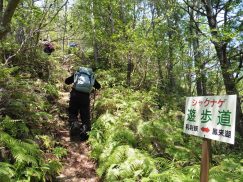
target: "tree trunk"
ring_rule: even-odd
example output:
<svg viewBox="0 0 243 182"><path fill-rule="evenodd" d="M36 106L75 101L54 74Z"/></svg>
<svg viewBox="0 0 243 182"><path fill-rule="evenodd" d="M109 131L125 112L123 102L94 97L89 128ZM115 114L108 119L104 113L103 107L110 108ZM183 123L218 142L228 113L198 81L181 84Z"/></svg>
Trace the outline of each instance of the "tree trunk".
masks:
<svg viewBox="0 0 243 182"><path fill-rule="evenodd" d="M130 87L131 85L131 80L132 66L131 55L129 54L131 54L129 51L128 56L127 71L127 86Z"/></svg>
<svg viewBox="0 0 243 182"><path fill-rule="evenodd" d="M242 137L243 135L243 116L240 103L239 94L238 90L237 90L233 75L230 70L230 63L227 57L227 42L223 41L222 37L220 37L218 30L217 20L217 16L214 13L213 7L210 0L203 0L204 7L205 7L209 26L211 31L212 41L214 45L217 55L218 60L219 60L223 78L224 83L226 92L229 96L231 94L235 94L238 96L237 105L236 122L237 120L236 127L236 131L238 131Z"/></svg>
<svg viewBox="0 0 243 182"><path fill-rule="evenodd" d="M98 63L98 45L96 35L96 25L95 21L96 11L96 4L94 3L97 3L93 0L92 3L92 9L91 22L94 22L92 23L93 33L93 49L94 63L94 67L96 67Z"/></svg>
<svg viewBox="0 0 243 182"><path fill-rule="evenodd" d="M167 64L167 72L168 76L167 91L168 94L174 92L175 86L175 81L173 71L173 66L174 68L173 63L174 65L173 60L174 58L173 53L174 49L173 47L173 43L172 39L173 35L172 29L173 29L172 23L169 19L169 17L167 17L168 28L169 28L167 35L168 35L169 41L168 39L169 47L169 52Z"/></svg>
<svg viewBox="0 0 243 182"><path fill-rule="evenodd" d="M3 14L3 0L0 0L0 22L2 22Z"/></svg>
<svg viewBox="0 0 243 182"><path fill-rule="evenodd" d="M202 55L200 50L199 41L198 37L199 35L197 30L194 31L196 31L194 35L193 33L193 54L196 70L196 83L197 95L199 96L203 95L207 95L206 86L206 77L204 72L205 66L202 59Z"/></svg>
<svg viewBox="0 0 243 182"><path fill-rule="evenodd" d="M175 20L175 15L173 12L172 14L167 12L167 10L171 9L171 3L173 2L165 1L165 6L166 10L165 14L168 28L167 32L168 40L168 45L169 51L168 49L168 54L167 67L166 65L168 78L166 90L167 94L173 93L175 89L175 85L174 70L174 46L173 37L176 36L175 33L176 26L173 25L175 25L173 21Z"/></svg>
<svg viewBox="0 0 243 182"><path fill-rule="evenodd" d="M110 29L110 36L112 36L114 34L115 30L114 20L113 15L113 10L111 5L108 5L109 20L110 26L111 24Z"/></svg>
<svg viewBox="0 0 243 182"><path fill-rule="evenodd" d="M1 19L0 26L0 40L2 40L4 36L8 33L10 25L9 25L11 21L13 15L20 1L21 0L9 0L8 3L8 4L3 14L2 16L2 11L0 15L3 17L1 17L0 21ZM3 1L1 1L0 4L0 10L2 10L3 10Z"/></svg>
<svg viewBox="0 0 243 182"><path fill-rule="evenodd" d="M156 6L151 5L151 10L152 18L151 22L152 28L152 32L154 40L154 45L157 51L156 51L157 53L159 49L158 42L158 41L156 37L156 29L155 31L156 22L154 21L155 19L155 13L156 11L158 15L160 13L160 9ZM157 60L158 76L158 86L160 90L164 90L165 92L165 87L166 89L164 82L163 74L162 70L162 66L161 59L159 54L158 52L155 56L156 62Z"/></svg>
<svg viewBox="0 0 243 182"><path fill-rule="evenodd" d="M243 114L241 109L241 105L240 101L239 94L238 90L237 90L233 75L230 72L230 64L227 58L226 45L220 46L219 44L215 43L214 45L216 50L218 59L219 59L223 77L225 87L227 95L235 94L238 96L237 99L237 106L236 121L238 122L236 125L236 131L238 131L242 137L243 135Z"/></svg>
<svg viewBox="0 0 243 182"><path fill-rule="evenodd" d="M65 6L64 17L64 26L63 33L62 42L62 46L63 56L65 53L65 42L66 38L64 37L66 37L67 23L67 10L68 6L67 8L68 4L67 2Z"/></svg>
<svg viewBox="0 0 243 182"><path fill-rule="evenodd" d="M193 58L195 67L196 79L196 86L197 94L198 96L207 95L206 90L206 77L204 73L204 69L205 67L202 60L202 54L200 50L199 39L199 30L196 28L193 27L199 27L198 19L198 15L196 11L195 13L194 7L196 9L198 6L197 2L195 0L193 3L193 8L188 7L188 13L190 17L190 22L189 26L191 39L190 37L190 43L192 47Z"/></svg>

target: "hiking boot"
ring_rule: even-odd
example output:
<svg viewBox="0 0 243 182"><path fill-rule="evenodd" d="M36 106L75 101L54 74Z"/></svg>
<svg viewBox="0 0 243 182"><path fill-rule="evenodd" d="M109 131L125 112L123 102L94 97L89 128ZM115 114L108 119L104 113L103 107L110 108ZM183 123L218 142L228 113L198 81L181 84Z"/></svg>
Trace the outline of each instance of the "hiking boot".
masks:
<svg viewBox="0 0 243 182"><path fill-rule="evenodd" d="M81 141L86 141L88 139L87 126L86 125L82 125L80 131L80 137Z"/></svg>
<svg viewBox="0 0 243 182"><path fill-rule="evenodd" d="M78 138L80 133L80 124L78 122L74 122L70 124L70 137L71 139L76 138Z"/></svg>

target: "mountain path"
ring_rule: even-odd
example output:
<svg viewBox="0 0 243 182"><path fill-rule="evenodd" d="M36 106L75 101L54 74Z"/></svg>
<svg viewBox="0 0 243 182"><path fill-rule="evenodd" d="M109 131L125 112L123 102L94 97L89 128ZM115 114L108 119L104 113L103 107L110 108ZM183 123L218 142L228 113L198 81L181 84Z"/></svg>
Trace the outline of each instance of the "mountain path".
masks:
<svg viewBox="0 0 243 182"><path fill-rule="evenodd" d="M62 160L63 167L61 173L57 176L56 180L59 182L99 182L99 178L97 174L96 173L96 162L90 158L90 154L91 148L88 143L86 140L86 142L76 141L70 141L69 132L67 125L67 116L66 119L62 119L59 126L58 131L59 135L58 140L63 147L67 149L67 156L63 159ZM69 92L60 92L60 95L58 103L59 104L66 108L68 107L69 97ZM59 114L63 114L65 113L61 113Z"/></svg>

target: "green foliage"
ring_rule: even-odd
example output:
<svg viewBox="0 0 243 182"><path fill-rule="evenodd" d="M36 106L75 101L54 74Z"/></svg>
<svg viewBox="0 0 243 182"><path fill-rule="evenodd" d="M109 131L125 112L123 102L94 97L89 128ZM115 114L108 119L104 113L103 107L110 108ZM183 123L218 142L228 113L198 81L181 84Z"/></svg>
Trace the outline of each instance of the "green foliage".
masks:
<svg viewBox="0 0 243 182"><path fill-rule="evenodd" d="M55 99L57 99L59 95L58 92L58 90L55 85L50 84L46 84L48 85L45 85L44 89L47 95L54 98Z"/></svg>
<svg viewBox="0 0 243 182"><path fill-rule="evenodd" d="M114 149L113 153L109 156L108 160L104 161L104 165L101 166L104 167L99 169L98 172L101 176L106 170L106 175L105 180L110 181L119 181L125 179L130 179L137 180L141 178L143 176L147 176L154 173L157 173L153 159L151 158L147 155L138 150L128 147L130 146L124 145L122 145Z"/></svg>
<svg viewBox="0 0 243 182"><path fill-rule="evenodd" d="M14 166L10 164L5 162L1 162L0 165L0 170L1 168L0 173L0 179L3 181L10 182L12 177L15 175Z"/></svg>
<svg viewBox="0 0 243 182"><path fill-rule="evenodd" d="M67 149L66 149L62 147L55 147L53 150L54 155L58 158L61 158L67 155Z"/></svg>
<svg viewBox="0 0 243 182"><path fill-rule="evenodd" d="M52 180L53 178L54 177L61 171L62 167L62 165L60 161L56 160L52 160L54 159L50 160L45 164L41 167L43 168L41 168L45 175L45 178L49 179L48 178L50 179L48 180Z"/></svg>
<svg viewBox="0 0 243 182"><path fill-rule="evenodd" d="M99 101L95 103L97 119L90 134L90 142L92 146L92 156L99 161L99 173L107 181L199 181L200 148L201 142L199 138L187 136L182 133L183 113L185 95L196 95L198 82L205 74L205 79L199 84L205 86L207 93L218 94L225 93L224 84L229 81L225 79L228 73L233 91L235 85L242 96L240 43L242 42L240 17L242 1L220 2L212 1L212 11L217 12L216 8L226 13L227 17L224 22L217 22L216 28L209 28L207 18L203 17L204 13L195 15L196 6L192 9L183 1L132 1L82 0L76 1L70 11L64 12L60 8L60 16L56 13L63 2L59 1L47 1L43 2L45 8L41 8L35 5L34 1L28 1L21 2L20 8L16 9L12 22L12 27L7 37L0 43L0 129L1 135L6 141L1 140L0 146L7 156L1 157L5 160L1 163L0 177L6 181L16 180L37 181L51 180L51 176L55 174L60 168L59 159L66 154L64 149L56 147L52 137L48 136L41 130L50 131L47 124L54 120L52 114L58 110L55 105L59 96L59 92L63 87L63 67L90 65L105 69L97 72L103 89ZM211 172L211 181L220 181L232 175L232 181L242 181L242 167L236 163L243 157L239 154L242 149L242 143L238 142L233 149L226 144L213 144L213 165ZM50 56L45 55L38 40L49 37L54 40L56 51ZM76 40L79 45L72 56L65 60L66 44L72 39ZM55 153L54 159L43 159L42 152ZM217 58L225 49L226 57L221 63ZM204 11L203 2L199 5L200 11ZM215 52L212 42L219 45ZM241 137L237 135L237 141L242 141ZM131 71L127 67L131 61ZM39 148L31 140L38 142ZM4 1L3 8L7 5ZM234 153L228 158L229 153ZM20 148L20 144L25 147Z"/></svg>
<svg viewBox="0 0 243 182"><path fill-rule="evenodd" d="M18 179L22 178L24 179L29 170L29 166L32 166L33 171L35 167L36 168L39 168L42 163L43 165L43 162L41 156L41 152L38 147L34 142L34 141L29 140L23 141L18 140L12 137L8 134L0 130L0 143L10 151L10 156L6 156L9 157L13 161L13 165L8 164L4 162L3 168L4 166L5 170L3 170L3 174L7 175L10 179ZM34 175L29 175L29 177L33 176ZM41 175L44 176L44 174Z"/></svg>
<svg viewBox="0 0 243 182"><path fill-rule="evenodd" d="M137 91L119 86L115 86L111 88L104 88L99 98L96 102L97 120L93 123L89 141L92 147L91 156L98 161L98 173L104 181L167 181L190 182L199 181L200 175L201 147L202 140L198 137L191 136L183 134L183 113L172 108L169 109L165 106L160 109L154 101L154 92L147 92ZM215 156L212 162L215 166L210 169L210 180L214 180L219 181L227 176L231 176L229 171L234 172L233 180L241 180L241 164L233 162L235 160L229 160L226 168L226 163L221 164L221 160L225 159L225 154L233 153L232 158L242 158L239 154L240 145L233 150L228 147L228 144L223 144L213 143L212 148ZM220 173L221 169L227 172Z"/></svg>
<svg viewBox="0 0 243 182"><path fill-rule="evenodd" d="M239 159L237 159L237 156L231 156L235 158L232 158L231 157L222 160L219 165L215 166L213 166L210 170L210 177L209 181L212 182L224 181L225 180L231 182L235 181L239 181L239 182L243 180L243 175L242 170L243 172L243 167L241 163L239 163Z"/></svg>
<svg viewBox="0 0 243 182"><path fill-rule="evenodd" d="M18 79L16 80L11 81L13 82L9 82L5 89L6 89L2 96L4 98L3 101L4 114L7 115L11 116L13 118L20 118L25 121L30 122L32 122L37 119L41 119L42 118L43 120L49 117L47 113L45 115L44 113L49 107L48 103L43 94L40 94L41 88L36 87L38 88L31 87L31 84L37 86L38 84L39 83ZM24 115L22 114L25 113Z"/></svg>
<svg viewBox="0 0 243 182"><path fill-rule="evenodd" d="M38 136L36 132L41 133L40 129L53 119L49 113L51 108L50 97L58 98L58 93L56 87L50 83L45 83L41 80L37 78L31 78L28 72L23 72L23 70L18 67L8 67L1 64L0 71L0 81L1 85L0 98L0 104L1 108L0 113L0 151L1 164L0 177L6 181L45 181L53 178L61 168L61 164L59 161L65 154L65 150L55 149L53 139L49 137L48 139L43 137L41 141L33 138L34 135ZM45 152L54 153L58 156L50 160L48 158L44 159ZM37 141L40 146L37 145Z"/></svg>
<svg viewBox="0 0 243 182"><path fill-rule="evenodd" d="M97 103L96 107L99 113L106 112L100 115L98 119L93 125L93 129L90 133L90 142L92 146L92 156L97 159L98 159L100 166L98 170L99 175L104 176L106 181L133 180L137 180L143 178L147 178L158 173L158 168L162 171L165 170L158 167L154 159L160 150L164 152L168 151L170 158L169 160L181 161L181 163L177 162L172 167L177 165L181 166L186 156L187 157L191 154L190 149L185 149L178 144L183 142L181 135L182 130L177 127L182 125L174 116L167 115L162 111L156 111L155 103L152 102L153 96L148 93L138 92L120 87L118 91L116 88L108 89L102 95ZM156 144L163 148L155 149ZM177 154L184 152L184 155L178 156ZM165 164L164 168L169 168L169 166ZM174 146L176 142L179 146ZM146 154L146 150L150 155Z"/></svg>
<svg viewBox="0 0 243 182"><path fill-rule="evenodd" d="M23 121L19 120L13 120L9 117L7 116L4 118L0 118L0 128L5 131L9 134L14 137L19 137L25 135L25 136L28 135L29 131L29 129Z"/></svg>
<svg viewBox="0 0 243 182"><path fill-rule="evenodd" d="M97 73L98 77L99 75L99 79L104 87L111 87L125 85L125 79L124 81L125 74L126 73L122 72L121 68L116 68L118 69L102 70L98 70Z"/></svg>
<svg viewBox="0 0 243 182"><path fill-rule="evenodd" d="M40 146L43 148L47 149L48 150L52 150L50 149L54 148L55 143L51 137L47 135L39 135L35 137L37 138L35 139L38 139L41 144Z"/></svg>

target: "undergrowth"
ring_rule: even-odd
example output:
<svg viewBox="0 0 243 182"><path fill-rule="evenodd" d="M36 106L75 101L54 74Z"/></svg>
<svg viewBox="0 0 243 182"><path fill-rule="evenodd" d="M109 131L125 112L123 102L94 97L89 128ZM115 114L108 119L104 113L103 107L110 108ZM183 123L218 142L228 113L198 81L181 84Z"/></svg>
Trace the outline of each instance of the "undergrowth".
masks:
<svg viewBox="0 0 243 182"><path fill-rule="evenodd" d="M46 60L42 60L42 66L49 69L47 74L40 77L31 74L35 70L24 70L16 65L17 66L0 65L0 148L0 179L5 182L12 181L26 181L24 182L33 181L52 181L52 180L60 170L62 166L60 160L64 156L66 155L66 150L57 143L52 136L53 126L55 119L53 114L59 110L55 106L55 101L59 98L57 83L59 75L58 71L53 70L57 63ZM35 69L39 69L37 66Z"/></svg>
<svg viewBox="0 0 243 182"><path fill-rule="evenodd" d="M101 76L105 77L103 74L109 75L110 79L103 82L103 89L96 104L96 110L97 120L94 121L90 135L89 142L92 147L92 151L91 156L98 161L98 174L103 180L108 182L121 181L135 181L150 182L154 181L183 182L192 182L200 180L201 145L202 141L199 137L185 135L182 130L183 126L183 112L173 109L168 110L165 106L159 107L154 98L155 93L152 92L138 91L126 88L118 84L115 77L106 72L100 72ZM212 147L212 160L210 172L210 182L219 182L226 178L226 181L242 181L243 177L243 164L241 151L243 147L239 146L234 148L228 144L217 142L213 142Z"/></svg>

